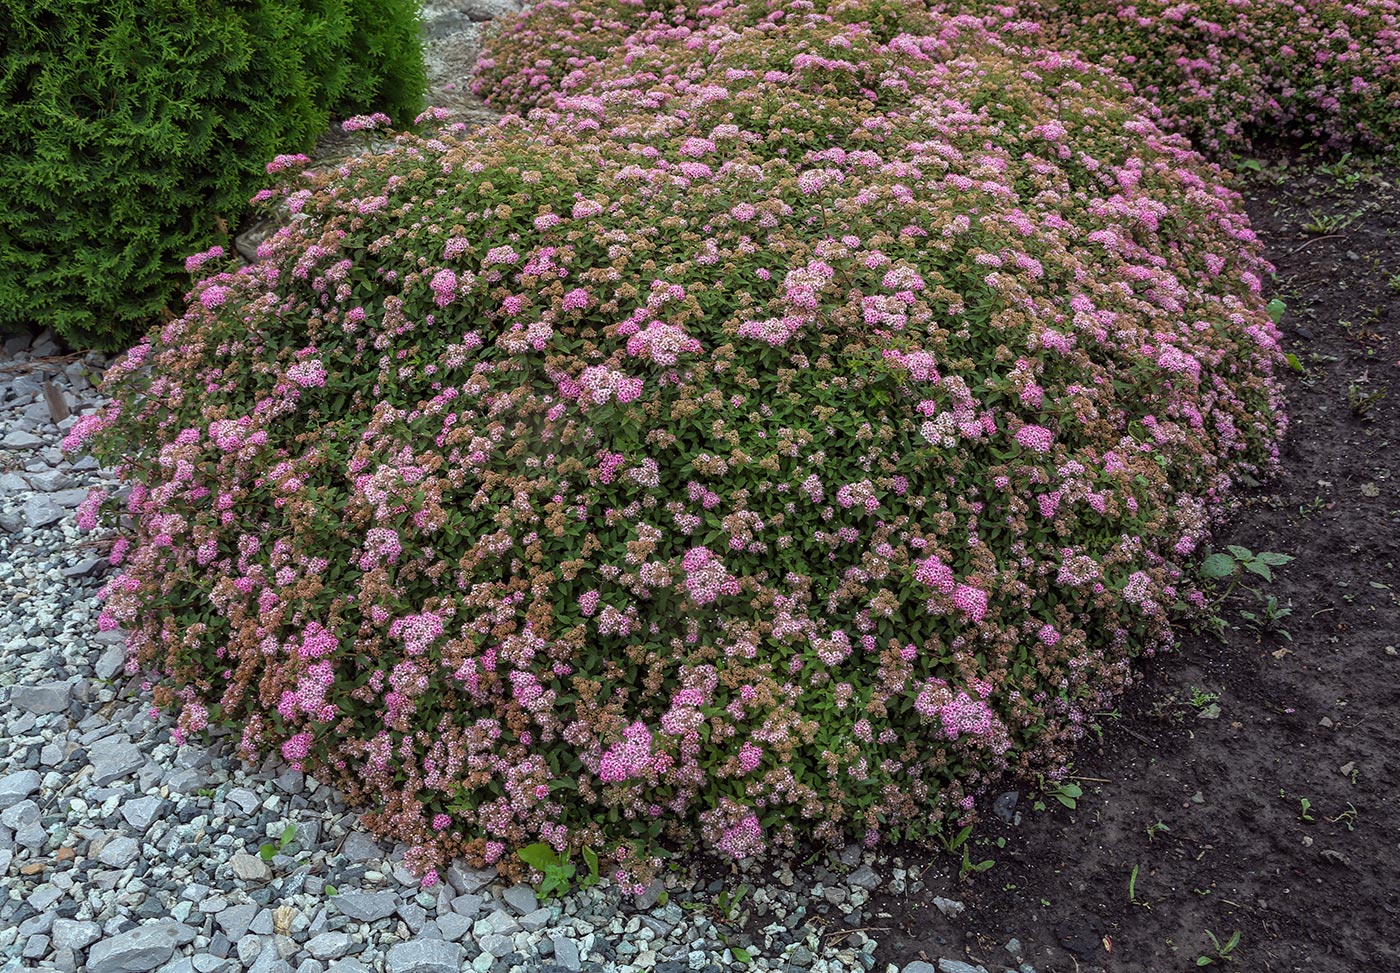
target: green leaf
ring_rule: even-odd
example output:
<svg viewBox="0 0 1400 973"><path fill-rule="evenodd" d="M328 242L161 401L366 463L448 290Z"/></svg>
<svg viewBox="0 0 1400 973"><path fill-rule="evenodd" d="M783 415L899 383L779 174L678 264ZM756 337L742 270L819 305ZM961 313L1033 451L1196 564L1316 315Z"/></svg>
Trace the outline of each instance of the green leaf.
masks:
<svg viewBox="0 0 1400 973"><path fill-rule="evenodd" d="M552 846L543 842L536 842L518 850L517 854L520 859L533 868L543 873L550 866L559 867L560 859Z"/></svg>
<svg viewBox="0 0 1400 973"><path fill-rule="evenodd" d="M1252 560L1254 556L1252 552L1247 548L1237 545L1227 545L1227 550L1239 560L1244 561Z"/></svg>
<svg viewBox="0 0 1400 973"><path fill-rule="evenodd" d="M1209 957L1205 956L1201 956L1196 959L1196 964L1199 968L1207 965L1211 965L1214 961Z"/></svg>
<svg viewBox="0 0 1400 973"><path fill-rule="evenodd" d="M266 843L260 846L259 853L260 857L266 862L270 862L277 852L276 847L270 843Z"/></svg>
<svg viewBox="0 0 1400 973"><path fill-rule="evenodd" d="M332 885L326 885L322 887L324 892L327 896L334 896L338 894L336 887Z"/></svg>
<svg viewBox="0 0 1400 973"><path fill-rule="evenodd" d="M280 843L284 846L290 843L295 837L297 829L295 823L289 823L283 830Z"/></svg>
<svg viewBox="0 0 1400 973"><path fill-rule="evenodd" d="M1301 363L1296 354L1290 352L1285 354L1285 359L1290 368L1299 374L1304 374L1304 368Z"/></svg>
<svg viewBox="0 0 1400 973"><path fill-rule="evenodd" d="M1266 310L1274 324L1278 324L1286 312L1287 308L1286 304L1278 298L1274 298L1267 303Z"/></svg>
<svg viewBox="0 0 1400 973"><path fill-rule="evenodd" d="M1256 574L1271 582L1273 581L1271 570L1267 564L1252 560L1244 564L1245 568L1251 572Z"/></svg>
<svg viewBox="0 0 1400 973"><path fill-rule="evenodd" d="M1228 577L1236 571L1236 562L1230 555L1223 553L1215 553L1206 558L1201 565L1200 572L1205 578L1218 579Z"/></svg>
<svg viewBox="0 0 1400 973"><path fill-rule="evenodd" d="M1289 563L1295 559L1295 557L1275 552L1263 552L1255 556L1257 560L1272 566L1280 566Z"/></svg>
<svg viewBox="0 0 1400 973"><path fill-rule="evenodd" d="M589 870L590 876L595 879L599 877L599 859L597 853L590 848L586 846L582 848L582 855Z"/></svg>
<svg viewBox="0 0 1400 973"><path fill-rule="evenodd" d="M731 952L735 959L742 963L751 963L752 959L751 954L745 949L741 947L731 947Z"/></svg>

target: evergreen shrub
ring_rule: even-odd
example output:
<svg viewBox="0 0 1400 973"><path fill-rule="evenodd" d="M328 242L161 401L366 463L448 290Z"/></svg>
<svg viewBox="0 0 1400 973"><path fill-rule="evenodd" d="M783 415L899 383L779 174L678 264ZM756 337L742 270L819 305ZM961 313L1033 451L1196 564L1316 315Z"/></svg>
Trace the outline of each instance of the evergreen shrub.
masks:
<svg viewBox="0 0 1400 973"><path fill-rule="evenodd" d="M378 109L405 121L418 110L425 84L414 0L299 0L295 2L184 0L0 0L0 172L0 329L50 325L75 347L114 350L127 347L179 302L190 281L182 263L187 255L227 241L276 153L308 149L333 118Z"/></svg>
<svg viewBox="0 0 1400 973"><path fill-rule="evenodd" d="M105 509L128 516L99 624L128 631L128 672L144 674L182 736L229 723L250 760L272 752L342 787L376 833L404 841L426 884L456 854L519 874L521 846L593 847L634 890L669 843L696 841L738 859L797 842L923 837L963 822L1004 770L1061 777L1071 748L1132 675L1131 660L1170 643L1169 613L1201 602L1185 566L1236 480L1272 470L1284 421L1277 384L1278 337L1258 293L1266 267L1234 192L1179 136L1161 133L1115 77L1071 56L1021 51L966 17L923 16L917 34L872 30L857 4L791 3L630 44L569 95L479 134L397 135L393 150L272 191L302 217L263 244L262 262L199 281L187 314L154 332L109 373L110 406L76 425L66 444L118 465L132 489L121 505L95 491L80 513L87 526Z"/></svg>

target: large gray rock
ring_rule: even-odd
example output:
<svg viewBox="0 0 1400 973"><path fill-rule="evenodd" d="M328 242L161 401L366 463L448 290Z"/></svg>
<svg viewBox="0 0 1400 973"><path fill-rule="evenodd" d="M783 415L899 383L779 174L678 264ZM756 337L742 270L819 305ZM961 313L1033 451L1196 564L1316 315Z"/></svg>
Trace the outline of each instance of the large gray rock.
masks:
<svg viewBox="0 0 1400 973"><path fill-rule="evenodd" d="M25 799L9 807L0 814L0 825L13 831L18 831L39 822L41 815L38 805L32 800Z"/></svg>
<svg viewBox="0 0 1400 973"><path fill-rule="evenodd" d="M451 900L452 911L457 914L474 920L481 910L484 901L482 896L478 894L465 894L457 896Z"/></svg>
<svg viewBox="0 0 1400 973"><path fill-rule="evenodd" d="M371 893L367 892L343 893L334 897L334 903L344 915L361 922L373 922L392 916L397 911L397 896L388 892Z"/></svg>
<svg viewBox="0 0 1400 973"><path fill-rule="evenodd" d="M335 960L345 956L351 947L352 943L351 937L343 932L335 931L323 933L313 938L306 943L305 948L313 958L319 961Z"/></svg>
<svg viewBox="0 0 1400 973"><path fill-rule="evenodd" d="M0 441L0 446L11 449L32 449L44 445L43 439L26 431L16 430L7 434Z"/></svg>
<svg viewBox="0 0 1400 973"><path fill-rule="evenodd" d="M345 838L341 852L352 862L363 862L375 860L384 857L383 851L371 837L361 831L351 831Z"/></svg>
<svg viewBox="0 0 1400 973"><path fill-rule="evenodd" d="M11 704L23 711L36 715L44 715L63 712L68 708L72 687L68 682L49 682L33 686L17 685L11 690L10 699Z"/></svg>
<svg viewBox="0 0 1400 973"><path fill-rule="evenodd" d="M32 489L42 492L52 492L75 488L76 482L71 475L57 470L44 470L28 475L28 484Z"/></svg>
<svg viewBox="0 0 1400 973"><path fill-rule="evenodd" d="M470 894L479 892L494 882L499 877L495 869L476 869L464 867L456 861L448 866L446 877L448 884L459 894Z"/></svg>
<svg viewBox="0 0 1400 973"><path fill-rule="evenodd" d="M8 809L18 804L39 789L41 782L41 775L36 770L24 770L0 777L0 811Z"/></svg>
<svg viewBox="0 0 1400 973"><path fill-rule="evenodd" d="M121 816L137 831L144 834L161 814L166 803L156 796L143 796L143 797L127 801L121 807Z"/></svg>
<svg viewBox="0 0 1400 973"><path fill-rule="evenodd" d="M371 973L371 969L362 962L354 957L346 957L331 964L327 973Z"/></svg>
<svg viewBox="0 0 1400 973"><path fill-rule="evenodd" d="M61 949L84 950L101 937L101 928L96 922L59 918L54 921L51 932L54 948Z"/></svg>
<svg viewBox="0 0 1400 973"><path fill-rule="evenodd" d="M59 506L68 509L76 509L86 500L89 492L87 488L78 488L58 491L49 495L53 502Z"/></svg>
<svg viewBox="0 0 1400 973"><path fill-rule="evenodd" d="M243 938L258 912L257 904L248 903L228 907L216 915L215 920L227 938L232 941L237 942Z"/></svg>
<svg viewBox="0 0 1400 973"><path fill-rule="evenodd" d="M867 864L862 864L849 875L847 879L848 885L872 891L880 885L880 879L877 873Z"/></svg>
<svg viewBox="0 0 1400 973"><path fill-rule="evenodd" d="M393 945L388 951L386 959L386 973L460 973L464 963L465 951L459 944L438 940L422 939Z"/></svg>
<svg viewBox="0 0 1400 973"><path fill-rule="evenodd" d="M533 912L539 907L536 893L530 886L522 884L516 884L505 890L502 896L503 901L520 916Z"/></svg>
<svg viewBox="0 0 1400 973"><path fill-rule="evenodd" d="M986 968L979 965L975 966L962 961L943 958L939 960L938 967L940 973L987 973Z"/></svg>
<svg viewBox="0 0 1400 973"><path fill-rule="evenodd" d="M87 966L88 973L143 973L153 970L170 959L176 948L187 944L195 938L197 931L176 921L166 919L147 924L102 940L93 945L88 955Z"/></svg>
<svg viewBox="0 0 1400 973"><path fill-rule="evenodd" d="M452 942L460 941L470 930L474 921L468 917L451 912L436 917L435 923L438 930L443 939Z"/></svg>
<svg viewBox="0 0 1400 973"><path fill-rule="evenodd" d="M503 910L497 909L474 926L474 934L479 935L494 934L512 936L516 933L521 931L522 927L516 919Z"/></svg>
<svg viewBox="0 0 1400 973"><path fill-rule="evenodd" d="M576 941L567 937L554 937L552 941L556 963L572 973L577 973L581 967L580 949Z"/></svg>
<svg viewBox="0 0 1400 973"><path fill-rule="evenodd" d="M478 944L483 951L494 957L500 958L511 952L514 946L511 936L493 934L482 937Z"/></svg>
<svg viewBox="0 0 1400 973"><path fill-rule="evenodd" d="M98 678L104 680L112 679L123 670L127 655L124 644L117 643L107 646L95 665L95 673Z"/></svg>
<svg viewBox="0 0 1400 973"><path fill-rule="evenodd" d="M134 773L144 765L146 758L129 738L120 735L100 739L89 748L89 759L93 766L92 784L99 787Z"/></svg>
<svg viewBox="0 0 1400 973"><path fill-rule="evenodd" d="M113 868L122 869L134 862L139 853L139 845L137 841L130 837L123 835L115 835L105 842L96 856L99 861Z"/></svg>
<svg viewBox="0 0 1400 973"><path fill-rule="evenodd" d="M65 509L57 504L47 495L33 495L27 500L22 509L25 524L32 529L39 529L50 525L62 519L65 515Z"/></svg>

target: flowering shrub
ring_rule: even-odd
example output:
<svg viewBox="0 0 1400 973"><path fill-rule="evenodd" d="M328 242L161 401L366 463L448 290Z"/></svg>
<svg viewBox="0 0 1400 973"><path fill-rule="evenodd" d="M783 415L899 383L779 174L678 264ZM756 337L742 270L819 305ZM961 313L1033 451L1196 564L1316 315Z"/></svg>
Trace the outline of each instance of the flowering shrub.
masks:
<svg viewBox="0 0 1400 973"><path fill-rule="evenodd" d="M1129 79L1161 111L1160 124L1189 135L1201 150L1215 156L1282 143L1303 143L1336 150L1351 148L1387 152L1400 150L1400 0L1225 0L1113 2L949 0L936 6L951 12L975 14L1008 39L1038 47L1073 49ZM523 111L584 85L585 69L605 61L620 47L635 49L719 20L740 28L788 14L785 4L724 0L712 4L648 2L646 6L621 0L581 3L549 0L497 24L495 46L478 65L472 89L493 104ZM823 0L809 6L848 21L856 12L872 30L917 31L928 10L922 3L830 3Z"/></svg>
<svg viewBox="0 0 1400 973"><path fill-rule="evenodd" d="M1130 660L1169 641L1168 610L1198 599L1182 569L1236 477L1269 471L1283 423L1276 383L1277 335L1258 297L1264 264L1234 195L1179 137L1160 133L1113 77L1073 57L1020 51L968 19L928 14L916 36L868 26L857 5L778 4L750 27L721 18L584 68L574 91L479 135L398 136L392 150L280 190L299 220L264 243L261 263L204 278L184 316L152 334L109 373L110 407L76 426L66 443L122 465L134 530L119 542L99 624L128 630L129 672L145 672L183 735L229 721L249 759L271 750L339 784L427 878L451 855L518 869L511 851L532 842L603 848L628 886L646 879L663 840L693 840L739 858L799 840L923 836L972 814L976 798L1004 769L1058 773L1090 716L1130 680Z"/></svg>
<svg viewBox="0 0 1400 973"><path fill-rule="evenodd" d="M1161 107L1166 125L1190 135L1198 147L1209 153L1246 152L1260 144L1307 143L1330 149L1351 148L1392 152L1400 148L1400 0L1193 0L1153 0L1085 2L1058 0L1028 0L1013 5L957 0L950 7L986 12L997 18L1043 25L1034 42L1052 47L1069 46L1133 81L1139 93Z"/></svg>

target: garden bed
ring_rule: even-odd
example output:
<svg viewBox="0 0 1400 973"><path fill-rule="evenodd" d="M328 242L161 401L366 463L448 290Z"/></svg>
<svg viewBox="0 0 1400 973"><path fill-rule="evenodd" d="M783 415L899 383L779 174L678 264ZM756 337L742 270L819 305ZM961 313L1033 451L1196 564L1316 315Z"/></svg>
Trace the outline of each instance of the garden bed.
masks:
<svg viewBox="0 0 1400 973"><path fill-rule="evenodd" d="M1278 272L1270 290L1289 305L1281 327L1304 372L1286 381L1290 426L1280 476L1253 491L1216 537L1217 550L1228 544L1294 556L1253 594L1241 584L1217 612L1229 627L1223 640L1208 633L1184 633L1179 650L1147 663L1140 683L1103 722L1102 738L1082 746L1073 770L1082 793L1073 809L1023 782L1018 789L1019 826L990 817L969 840L969 862L995 861L960 884L953 855L908 857L911 876L927 869L924 892L881 899L872 912L881 961L899 964L960 954L991 969L1012 964L1004 945L1015 936L1038 971L1192 970L1201 957L1251 970L1319 973L1400 968L1400 946L1391 935L1400 903L1400 812L1394 787L1400 732L1393 717L1400 695L1400 483L1395 476L1400 409L1394 386L1399 365L1400 173L1342 165L1331 170L1296 165L1253 174L1245 185L1249 216ZM930 901L953 887L969 911L946 919ZM1264 618L1267 595L1292 612L1262 632L1244 613ZM1225 963L1207 931L1226 947L1236 929L1241 935Z"/></svg>

